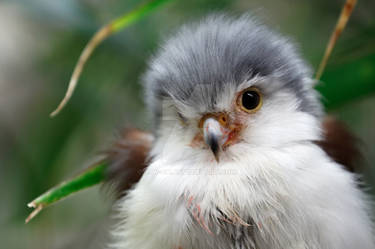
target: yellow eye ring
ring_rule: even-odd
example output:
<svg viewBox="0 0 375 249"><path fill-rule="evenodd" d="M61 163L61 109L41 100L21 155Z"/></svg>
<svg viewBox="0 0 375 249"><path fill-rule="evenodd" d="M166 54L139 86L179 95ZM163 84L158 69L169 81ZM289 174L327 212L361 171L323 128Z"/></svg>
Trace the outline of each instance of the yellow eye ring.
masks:
<svg viewBox="0 0 375 249"><path fill-rule="evenodd" d="M236 105L242 110L248 113L254 113L259 110L262 105L262 101L263 97L261 93L258 88L254 87L250 87L240 92L237 98Z"/></svg>

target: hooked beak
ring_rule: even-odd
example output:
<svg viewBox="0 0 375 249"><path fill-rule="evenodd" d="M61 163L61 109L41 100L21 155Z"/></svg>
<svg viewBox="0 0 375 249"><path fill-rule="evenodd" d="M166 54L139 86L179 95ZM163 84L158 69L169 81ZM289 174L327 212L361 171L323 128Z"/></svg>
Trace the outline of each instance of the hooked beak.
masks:
<svg viewBox="0 0 375 249"><path fill-rule="evenodd" d="M212 152L217 162L219 162L219 154L222 149L222 145L225 143L226 139L225 128L221 125L219 121L212 117L210 117L205 120L203 124L203 135L205 143L206 143Z"/></svg>

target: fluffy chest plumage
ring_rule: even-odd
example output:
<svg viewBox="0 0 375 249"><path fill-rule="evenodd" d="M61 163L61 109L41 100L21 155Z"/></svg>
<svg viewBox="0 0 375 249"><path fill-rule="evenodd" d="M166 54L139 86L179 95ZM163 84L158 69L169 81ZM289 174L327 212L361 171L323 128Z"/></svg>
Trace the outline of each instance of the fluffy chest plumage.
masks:
<svg viewBox="0 0 375 249"><path fill-rule="evenodd" d="M272 244L274 248L304 248L303 243L308 243L310 248L316 248L312 245L318 245L317 236L311 234L318 233L319 216L317 212L329 200L329 196L324 196L322 187L330 181L328 176L319 165L329 164L324 154L312 144L294 144L282 150L260 148L249 150L245 148L234 148L236 152L247 151L237 160L229 162L214 166L207 163L200 163L200 154L186 160L175 161L164 158L158 158L149 167L135 189L131 191L126 199L120 203L120 213L127 216L126 223L118 229L118 234L125 237L123 248L182 248L186 249L213 248L269 248L266 246ZM315 182L319 178L320 186ZM310 179L312 173L315 179ZM335 191L331 189L326 194ZM315 200L319 195L320 201Z"/></svg>

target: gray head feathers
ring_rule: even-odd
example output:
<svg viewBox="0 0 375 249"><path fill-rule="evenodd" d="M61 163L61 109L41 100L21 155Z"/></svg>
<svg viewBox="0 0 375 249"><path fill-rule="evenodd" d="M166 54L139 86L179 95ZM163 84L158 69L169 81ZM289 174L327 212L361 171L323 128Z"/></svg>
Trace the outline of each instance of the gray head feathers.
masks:
<svg viewBox="0 0 375 249"><path fill-rule="evenodd" d="M144 76L147 103L155 118L155 124L159 123L161 112L162 98L172 98L191 106L203 107L208 111L214 111L216 99L222 89L230 84L238 85L256 76L267 77L278 79L269 84L279 84L276 88L287 88L296 94L299 101L299 110L310 113L316 116L320 115L321 109L317 95L313 89L313 83L310 70L299 56L291 42L260 24L248 15L244 15L239 18L233 18L222 15L213 15L198 23L182 27L178 33L167 41L156 56L152 59L148 70ZM199 88L199 94L193 94Z"/></svg>

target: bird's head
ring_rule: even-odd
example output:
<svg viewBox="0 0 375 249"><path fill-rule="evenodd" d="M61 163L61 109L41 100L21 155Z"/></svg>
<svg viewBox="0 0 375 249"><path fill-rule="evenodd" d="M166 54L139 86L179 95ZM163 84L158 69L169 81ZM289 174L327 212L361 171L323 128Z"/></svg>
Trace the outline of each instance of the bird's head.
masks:
<svg viewBox="0 0 375 249"><path fill-rule="evenodd" d="M321 107L316 93L313 89L313 82L308 68L296 52L293 46L288 40L273 32L246 15L239 18L229 18L222 15L215 15L198 24L183 27L178 33L167 41L156 56L152 59L144 78L147 102L154 119L156 137L167 153L178 153L182 156L197 153L217 161L228 160L234 155L234 147L239 154L242 147L276 147L293 142L316 139L319 133L318 119L321 114Z"/></svg>

